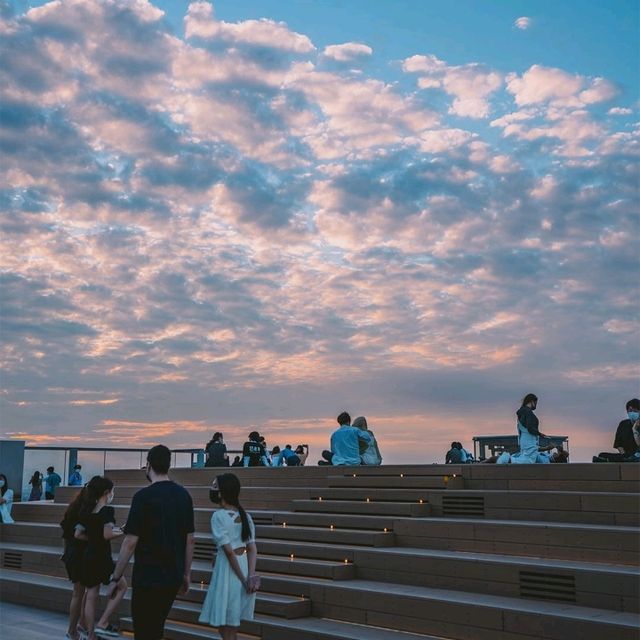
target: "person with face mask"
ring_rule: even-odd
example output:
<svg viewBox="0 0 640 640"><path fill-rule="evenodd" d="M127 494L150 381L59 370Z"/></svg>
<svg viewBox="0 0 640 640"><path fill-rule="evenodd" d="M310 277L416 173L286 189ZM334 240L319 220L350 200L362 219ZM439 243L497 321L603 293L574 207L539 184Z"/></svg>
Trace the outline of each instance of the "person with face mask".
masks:
<svg viewBox="0 0 640 640"><path fill-rule="evenodd" d="M260 577L255 574L257 553L255 541L255 527L251 518L245 511L239 502L240 482L234 474L226 473L214 479L210 492L210 498L213 503L222 507L215 510L211 519L211 526L213 539L217 546L216 558L214 568L199 620L201 622L218 628L223 640L236 640L238 629L242 620L252 620L254 616L256 593L260 586Z"/></svg>
<svg viewBox="0 0 640 640"><path fill-rule="evenodd" d="M14 494L13 490L8 487L8 482L6 476L0 473L0 522L7 524L15 522L11 516L11 511L13 503Z"/></svg>
<svg viewBox="0 0 640 640"><path fill-rule="evenodd" d="M191 571L195 541L194 511L191 496L186 489L170 479L171 450L160 444L151 448L147 455L145 474L150 483L134 495L124 530L126 534L121 546L118 561L106 593L112 596L119 580L123 575L131 556L135 553L132 578L131 612L133 620L134 637L138 640L154 640L163 638L165 622L177 594L186 595L190 587Z"/></svg>
<svg viewBox="0 0 640 640"><path fill-rule="evenodd" d="M617 428L613 445L619 451L616 453L602 452L593 458L593 462L640 462L640 449L639 445L640 437L640 426L637 426L640 419L640 399L634 398L626 402L626 408L627 418L621 421Z"/></svg>
<svg viewBox="0 0 640 640"><path fill-rule="evenodd" d="M78 525L75 529L75 538L86 542L84 554L80 564L79 582L86 590L86 601L84 615L88 640L94 640L98 637L115 637L119 635L116 629L109 624L109 617L115 610L124 596L127 588L127 581L122 577L118 582L115 597L109 601L106 609L99 621L95 625L95 613L101 584L109 584L114 565L111 553L110 541L123 535L122 530L116 526L114 507L110 506L114 497L114 484L108 477L94 476L89 482L84 490L78 518Z"/></svg>

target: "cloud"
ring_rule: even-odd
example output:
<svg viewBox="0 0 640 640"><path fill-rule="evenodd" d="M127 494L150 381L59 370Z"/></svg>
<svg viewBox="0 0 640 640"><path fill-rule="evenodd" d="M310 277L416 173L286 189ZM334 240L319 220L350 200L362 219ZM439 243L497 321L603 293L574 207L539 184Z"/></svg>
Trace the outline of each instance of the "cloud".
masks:
<svg viewBox="0 0 640 640"><path fill-rule="evenodd" d="M514 21L514 26L521 30L527 30L531 26L533 21L530 17L523 16L518 18Z"/></svg>
<svg viewBox="0 0 640 640"><path fill-rule="evenodd" d="M609 109L608 114L611 115L631 115L633 112L633 110L629 108L618 107L614 107L614 108Z"/></svg>
<svg viewBox="0 0 640 640"><path fill-rule="evenodd" d="M338 45L330 45L324 48L323 54L325 57L333 59L339 62L349 62L363 56L370 56L373 52L372 48L364 44L358 43L351 42Z"/></svg>
<svg viewBox="0 0 640 640"><path fill-rule="evenodd" d="M448 112L461 117L484 118L490 114L489 96L499 89L502 85L502 77L499 73L487 69L481 65L475 63L457 66L450 66L433 55L415 55L402 61L402 67L405 72L423 74L418 80L418 86L423 89L441 88L448 94L455 98Z"/></svg>
<svg viewBox="0 0 640 640"><path fill-rule="evenodd" d="M632 366L637 360L632 292L639 264L632 238L637 227L638 129L609 115L630 115L602 108L618 93L614 83L536 64L526 71L496 70L471 59L453 66L433 55L413 55L402 62L402 72L416 74L417 90L392 64L383 72L368 63L355 75L351 63L371 56L365 45L346 43L317 53L309 36L267 18L229 23L217 20L209 3L192 3L185 19L185 35L173 33L162 12L149 2L74 0L3 17L0 143L4 169L0 189L0 247L3 387L1 394L4 430L39 441L134 442L144 446L157 439L184 446L199 445L222 426L239 445L249 426L272 431L280 441L302 434L318 449L326 445L337 406L370 416L394 458L426 428L440 439L440 423L465 429L448 408L470 401L483 407L482 425L513 429L513 406L525 386L540 390L547 406L580 406L579 415L553 416L596 431L635 387Z"/></svg>
<svg viewBox="0 0 640 640"><path fill-rule="evenodd" d="M283 22L276 22L268 19L248 20L237 23L230 23L214 20L213 7L209 2L196 2L190 4L185 19L185 34L187 38L198 37L206 39L217 39L228 42L286 50L296 54L308 53L314 50L313 44L307 36L291 31Z"/></svg>

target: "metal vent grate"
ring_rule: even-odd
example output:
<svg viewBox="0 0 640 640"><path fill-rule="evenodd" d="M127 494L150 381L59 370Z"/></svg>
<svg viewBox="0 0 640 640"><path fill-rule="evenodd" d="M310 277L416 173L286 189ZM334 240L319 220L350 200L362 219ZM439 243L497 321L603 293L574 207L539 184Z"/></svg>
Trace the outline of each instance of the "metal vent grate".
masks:
<svg viewBox="0 0 640 640"><path fill-rule="evenodd" d="M7 552L9 551L3 553L3 567L7 569L22 569L22 554L18 552Z"/></svg>
<svg viewBox="0 0 640 640"><path fill-rule="evenodd" d="M526 571L520 571L520 596L524 598L531 598L565 602L576 602L576 597L575 576Z"/></svg>
<svg viewBox="0 0 640 640"><path fill-rule="evenodd" d="M196 541L194 547L194 560L199 560L208 562L212 562L214 557L214 552L215 548L212 542Z"/></svg>
<svg viewBox="0 0 640 640"><path fill-rule="evenodd" d="M442 508L443 516L459 516L484 517L485 513L484 500L484 496L453 496L449 495L442 498Z"/></svg>

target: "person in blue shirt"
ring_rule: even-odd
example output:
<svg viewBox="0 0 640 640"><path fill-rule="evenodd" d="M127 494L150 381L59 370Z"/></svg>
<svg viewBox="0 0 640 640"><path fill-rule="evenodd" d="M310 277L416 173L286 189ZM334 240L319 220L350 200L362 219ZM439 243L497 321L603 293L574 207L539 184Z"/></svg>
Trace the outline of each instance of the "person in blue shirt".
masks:
<svg viewBox="0 0 640 640"><path fill-rule="evenodd" d="M280 454L280 463L284 465L291 466L300 466L300 459L296 453L292 449L292 445L287 444Z"/></svg>
<svg viewBox="0 0 640 640"><path fill-rule="evenodd" d="M360 441L368 445L373 441L370 432L351 426L351 417L347 412L343 412L337 417L337 421L340 426L331 436L331 451L323 451L322 455L323 459L317 464L324 465L331 464L335 466L344 465L361 465L360 448Z"/></svg>
<svg viewBox="0 0 640 640"><path fill-rule="evenodd" d="M69 476L68 483L69 486L83 486L83 479L81 473L81 466L82 465L78 464L74 466L73 473Z"/></svg>

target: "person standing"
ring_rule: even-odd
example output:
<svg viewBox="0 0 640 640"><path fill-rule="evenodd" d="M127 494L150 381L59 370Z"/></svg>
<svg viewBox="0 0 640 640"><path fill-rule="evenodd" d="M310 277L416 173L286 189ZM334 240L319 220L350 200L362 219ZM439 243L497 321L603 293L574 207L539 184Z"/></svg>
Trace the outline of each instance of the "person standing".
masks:
<svg viewBox="0 0 640 640"><path fill-rule="evenodd" d="M31 486L30 494L28 500L29 501L40 501L42 496L42 477L40 471L35 471L30 480L28 481Z"/></svg>
<svg viewBox="0 0 640 640"><path fill-rule="evenodd" d="M145 470L150 485L138 491L133 498L127 522L124 528L126 535L121 546L119 558L107 590L108 595L114 594L118 582L123 575L131 555L135 553L132 580L132 593L131 608L135 640L159 640L163 638L165 622L177 594L186 595L189 589L194 546L194 514L192 498L186 489L171 480L168 475L171 457L171 451L164 445L156 445L148 452Z"/></svg>
<svg viewBox="0 0 640 640"><path fill-rule="evenodd" d="M69 476L68 485L71 486L83 486L83 479L81 473L81 468L82 468L80 464L76 464L73 469L73 473Z"/></svg>
<svg viewBox="0 0 640 640"><path fill-rule="evenodd" d="M260 578L255 574L257 553L255 541L255 527L251 518L245 511L239 502L240 482L234 474L226 473L215 478L210 489L210 499L214 504L218 504L222 507L214 511L211 520L211 526L213 539L217 546L215 565L203 605L199 621L218 628L223 640L236 640L241 620L252 620L254 616L256 593L260 585Z"/></svg>
<svg viewBox="0 0 640 640"><path fill-rule="evenodd" d="M14 523L11 513L13 502L14 494L13 490L9 488L7 478L5 474L0 473L0 522L7 524Z"/></svg>
<svg viewBox="0 0 640 640"><path fill-rule="evenodd" d="M45 500L54 500L56 488L60 485L62 481L60 476L56 473L53 466L47 467L47 475L44 479L46 484L45 489Z"/></svg>
<svg viewBox="0 0 640 640"><path fill-rule="evenodd" d="M98 637L115 637L119 635L114 627L109 624L109 619L125 595L127 588L127 581L122 576L116 583L116 590L97 624L95 618L101 584L109 584L114 565L111 553L111 541L123 535L123 531L116 526L114 508L110 506L114 497L114 484L109 478L101 476L93 476L83 491L78 521L79 526L75 526L75 539L86 543L80 564L79 577L80 584L86 589L86 600L84 612L88 640L94 640Z"/></svg>
<svg viewBox="0 0 640 640"><path fill-rule="evenodd" d="M65 640L79 640L80 636L87 635L86 624L82 618L84 600L86 589L80 582L80 573L86 545L86 540L75 537L77 528L84 533L84 528L79 522L80 510L85 499L86 488L83 488L76 496L69 505L60 524L63 532L64 552L61 558L64 564L69 579L73 586L72 596L69 607L69 622Z"/></svg>

